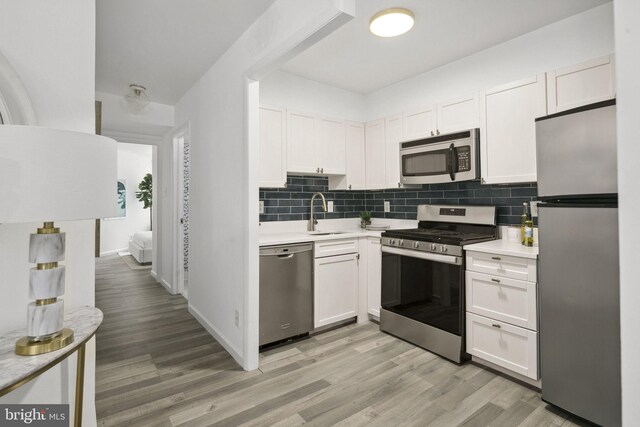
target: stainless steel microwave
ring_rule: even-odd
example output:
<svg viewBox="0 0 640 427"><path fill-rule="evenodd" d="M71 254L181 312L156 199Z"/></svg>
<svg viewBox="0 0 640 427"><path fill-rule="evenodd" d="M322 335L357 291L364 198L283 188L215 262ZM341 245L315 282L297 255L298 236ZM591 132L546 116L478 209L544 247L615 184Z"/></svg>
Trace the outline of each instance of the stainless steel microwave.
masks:
<svg viewBox="0 0 640 427"><path fill-rule="evenodd" d="M480 178L479 145L479 129L471 129L466 131L444 134L423 139L404 142L400 143L400 160L401 182L405 184L424 184L474 180Z"/></svg>

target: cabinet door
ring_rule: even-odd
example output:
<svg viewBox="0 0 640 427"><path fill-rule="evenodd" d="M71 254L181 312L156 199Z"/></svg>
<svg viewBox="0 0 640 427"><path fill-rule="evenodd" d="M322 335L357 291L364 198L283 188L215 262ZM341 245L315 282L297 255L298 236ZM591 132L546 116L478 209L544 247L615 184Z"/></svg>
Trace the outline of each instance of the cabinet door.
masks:
<svg viewBox="0 0 640 427"><path fill-rule="evenodd" d="M405 112L403 116L403 140L410 140L423 138L435 135L436 129L436 110L435 106L409 112Z"/></svg>
<svg viewBox="0 0 640 427"><path fill-rule="evenodd" d="M285 110L280 108L267 106L260 106L260 176L259 187L285 187L287 178L286 175L286 114Z"/></svg>
<svg viewBox="0 0 640 427"><path fill-rule="evenodd" d="M386 188L396 188L401 187L400 181L399 152L399 146L402 135L402 120L401 116L393 116L395 117L390 117L385 120L386 136L385 174Z"/></svg>
<svg viewBox="0 0 640 427"><path fill-rule="evenodd" d="M535 380L538 380L538 338L536 332L521 328L499 321L466 312L466 351L472 355L493 363Z"/></svg>
<svg viewBox="0 0 640 427"><path fill-rule="evenodd" d="M611 55L552 71L547 73L547 95L548 115L592 103L615 98L615 74L613 56Z"/></svg>
<svg viewBox="0 0 640 427"><path fill-rule="evenodd" d="M368 238L366 243L367 245L367 299L368 313L378 317L380 316L381 298L381 272L382 256L380 238Z"/></svg>
<svg viewBox="0 0 640 427"><path fill-rule="evenodd" d="M365 135L364 124L355 122L346 122L346 157L347 189L360 190L365 188Z"/></svg>
<svg viewBox="0 0 640 427"><path fill-rule="evenodd" d="M532 182L536 181L536 145L535 118L546 115L546 97L545 74L540 74L529 78L487 90L481 98L481 173L484 184Z"/></svg>
<svg viewBox="0 0 640 427"><path fill-rule="evenodd" d="M323 174L346 175L346 169L345 122L341 120L322 118L318 118L316 124L315 150L318 166Z"/></svg>
<svg viewBox="0 0 640 427"><path fill-rule="evenodd" d="M437 108L437 132L443 133L447 133L471 129L479 127L480 119L477 94L460 97L444 102L438 103Z"/></svg>
<svg viewBox="0 0 640 427"><path fill-rule="evenodd" d="M316 328L358 316L357 315L358 263L357 253L321 258L315 259L314 307L314 327Z"/></svg>
<svg viewBox="0 0 640 427"><path fill-rule="evenodd" d="M287 138L287 171L295 173L317 173L318 164L315 151L315 117L309 114L293 112L289 111L287 115L287 123L288 127Z"/></svg>
<svg viewBox="0 0 640 427"><path fill-rule="evenodd" d="M385 138L385 125L384 118L365 124L365 149L366 163L365 172L367 189L380 189L385 188L385 159L386 155Z"/></svg>

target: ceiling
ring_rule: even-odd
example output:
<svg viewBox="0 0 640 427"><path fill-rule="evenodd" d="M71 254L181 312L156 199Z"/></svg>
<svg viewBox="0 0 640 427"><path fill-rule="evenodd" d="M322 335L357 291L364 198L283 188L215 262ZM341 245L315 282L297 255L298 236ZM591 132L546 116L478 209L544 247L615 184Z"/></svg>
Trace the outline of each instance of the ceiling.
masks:
<svg viewBox="0 0 640 427"><path fill-rule="evenodd" d="M365 94L493 46L551 23L608 2L611 0L356 0L356 18L296 57L282 67L283 71L358 93ZM389 7L404 7L413 11L417 21L410 32L396 38L381 38L369 33L368 26L370 17L378 11Z"/></svg>
<svg viewBox="0 0 640 427"><path fill-rule="evenodd" d="M272 4L273 0L96 0L96 91L124 95L130 83L137 83L147 87L147 92L152 102L175 105L186 92L217 60L250 25Z"/></svg>

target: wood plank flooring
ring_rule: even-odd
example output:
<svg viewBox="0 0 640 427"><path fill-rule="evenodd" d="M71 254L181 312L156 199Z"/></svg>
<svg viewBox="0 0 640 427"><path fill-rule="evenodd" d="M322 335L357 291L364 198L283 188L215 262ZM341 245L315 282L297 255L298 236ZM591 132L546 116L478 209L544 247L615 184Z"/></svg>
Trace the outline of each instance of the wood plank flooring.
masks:
<svg viewBox="0 0 640 427"><path fill-rule="evenodd" d="M104 311L105 320L97 335L96 406L99 426L266 426L331 426L572 426L581 424L563 412L547 406L536 392L471 364L458 366L412 345L380 332L376 324L346 326L260 354L260 370L245 373L214 339L188 313L185 300L180 296L172 296L145 271L131 271L117 255L96 260L96 305Z"/></svg>

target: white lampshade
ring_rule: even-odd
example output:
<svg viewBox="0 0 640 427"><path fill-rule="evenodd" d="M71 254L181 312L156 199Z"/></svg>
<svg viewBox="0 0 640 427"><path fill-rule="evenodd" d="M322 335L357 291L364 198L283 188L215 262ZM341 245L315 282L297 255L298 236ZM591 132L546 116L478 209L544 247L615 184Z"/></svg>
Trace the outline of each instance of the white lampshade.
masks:
<svg viewBox="0 0 640 427"><path fill-rule="evenodd" d="M116 216L117 178L117 144L113 139L86 133L29 126L0 125L0 223L17 223L90 219Z"/></svg>

